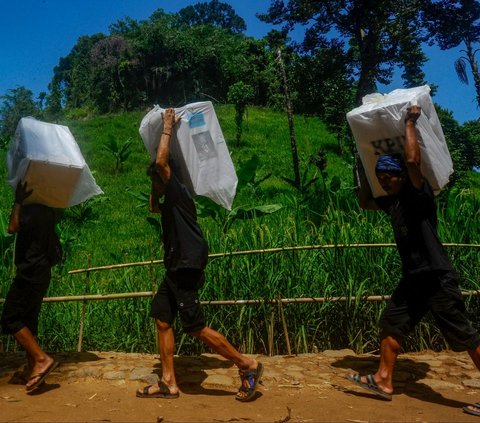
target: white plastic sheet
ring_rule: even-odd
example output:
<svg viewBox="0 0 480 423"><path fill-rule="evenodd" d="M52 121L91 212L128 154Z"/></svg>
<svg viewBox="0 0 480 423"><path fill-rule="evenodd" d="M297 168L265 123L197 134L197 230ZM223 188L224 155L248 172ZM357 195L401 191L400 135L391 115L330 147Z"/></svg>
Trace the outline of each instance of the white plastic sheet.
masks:
<svg viewBox="0 0 480 423"><path fill-rule="evenodd" d="M361 161L365 169L367 178L374 197L386 195L375 176L375 166L380 155L392 153L402 153L405 133L405 126L404 122L408 107L415 105L421 106L422 112L416 124L417 134L421 151L421 170L437 195L448 182L450 176L453 172L453 167L450 155L440 123L430 96L430 88L426 85L409 89L397 89L385 95L377 93L363 97L363 105L347 113L347 119L354 136Z"/></svg>
<svg viewBox="0 0 480 423"><path fill-rule="evenodd" d="M218 120L211 102L197 102L175 109L175 115L182 117L171 137L170 152L172 157L181 168L181 178L193 194L204 196L209 198L230 211L235 196L238 179L223 135ZM139 132L152 159L156 158L156 153L163 127L162 113L166 110L156 106L142 119Z"/></svg>
<svg viewBox="0 0 480 423"><path fill-rule="evenodd" d="M43 122L31 117L26 117L21 119L17 127L14 139L7 154L8 182L15 191L18 181L26 181L28 189L33 189L33 193L25 200L25 204L38 203L57 208L64 208L78 204L95 195L103 193L96 183L69 128L65 126Z"/></svg>

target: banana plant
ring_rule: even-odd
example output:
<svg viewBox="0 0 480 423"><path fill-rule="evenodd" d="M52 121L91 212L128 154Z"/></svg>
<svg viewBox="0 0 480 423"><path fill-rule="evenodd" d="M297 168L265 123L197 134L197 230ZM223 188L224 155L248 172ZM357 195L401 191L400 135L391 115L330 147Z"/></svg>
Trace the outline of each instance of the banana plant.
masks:
<svg viewBox="0 0 480 423"><path fill-rule="evenodd" d="M197 211L197 215L202 218L211 218L221 225L225 234L235 220L243 220L256 218L273 213L281 209L283 206L279 204L259 205L250 205L233 207L231 211L226 210L212 201L205 197L197 196L195 200ZM261 162L256 154L252 158L243 163L237 171L238 182L237 187L237 192L249 186L252 190L258 189L259 185L271 176L271 173L258 179L257 173ZM127 192L139 201L137 207L148 208L149 194L145 192L132 190L127 188ZM155 229L159 229L159 224L158 219L150 217L146 219Z"/></svg>
<svg viewBox="0 0 480 423"><path fill-rule="evenodd" d="M108 151L115 159L115 174L117 174L121 168L122 164L127 160L131 153L132 144L133 142L131 138L127 139L127 140L120 144L119 144L114 136L109 135L107 142L103 146L104 150Z"/></svg>
<svg viewBox="0 0 480 423"><path fill-rule="evenodd" d="M199 217L209 217L213 219L222 226L223 233L226 233L235 220L239 220L254 219L266 215L271 214L283 208L281 204L257 205L248 205L233 207L231 211L227 211L207 198L198 196L196 199L197 211ZM258 178L258 170L260 166L259 156L255 155L244 163L243 163L237 171L238 184L237 185L237 192L249 187L254 191L258 189L259 185L270 177L271 173L261 178Z"/></svg>

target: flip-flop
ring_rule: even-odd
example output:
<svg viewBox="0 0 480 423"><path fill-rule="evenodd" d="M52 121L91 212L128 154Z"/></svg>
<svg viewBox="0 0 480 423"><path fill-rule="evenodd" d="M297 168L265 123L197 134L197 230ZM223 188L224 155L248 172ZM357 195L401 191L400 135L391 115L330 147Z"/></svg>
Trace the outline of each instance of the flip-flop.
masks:
<svg viewBox="0 0 480 423"><path fill-rule="evenodd" d="M465 407L463 407L463 411L468 414L476 416L480 416L480 402L476 402L478 403L475 403ZM474 410L467 407L474 407L477 409L475 410Z"/></svg>
<svg viewBox="0 0 480 423"><path fill-rule="evenodd" d="M367 382L368 383L362 382L361 377L358 373L354 375L347 375L346 378L350 381L354 383L358 386L365 389L374 394L386 400L392 401L392 395L382 390L378 385L374 379L373 375L370 374L366 376Z"/></svg>
<svg viewBox="0 0 480 423"><path fill-rule="evenodd" d="M168 386L161 380L158 384L159 390L161 391L149 394L149 389L152 385L145 386L141 391L137 390L135 395L140 398L156 398L171 399L175 399L179 397L179 393L172 394Z"/></svg>
<svg viewBox="0 0 480 423"><path fill-rule="evenodd" d="M31 393L33 392L43 385L44 382L48 375L57 368L59 364L57 361L53 361L51 365L45 370L42 372L34 374L30 376L29 381L36 378L39 378L35 383L31 385L27 385L26 388L27 393Z"/></svg>
<svg viewBox="0 0 480 423"><path fill-rule="evenodd" d="M235 399L242 402L246 402L251 400L254 396L263 373L263 365L259 361L256 369L244 370L239 370L239 373L242 383L240 388ZM243 397L240 393L246 393Z"/></svg>

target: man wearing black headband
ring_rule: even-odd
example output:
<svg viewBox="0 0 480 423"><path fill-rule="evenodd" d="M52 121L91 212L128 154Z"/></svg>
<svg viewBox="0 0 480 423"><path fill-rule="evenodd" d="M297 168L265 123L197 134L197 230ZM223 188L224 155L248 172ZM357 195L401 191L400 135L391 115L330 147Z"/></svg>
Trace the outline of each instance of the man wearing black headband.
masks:
<svg viewBox="0 0 480 423"><path fill-rule="evenodd" d="M412 331L426 313L430 311L442 333L454 351L468 351L476 366L480 369L480 336L467 319L462 296L458 284L458 277L454 271L437 233L437 218L433 192L421 171L421 155L416 133L416 122L422 112L418 106L413 106L407 110L404 148L403 155L387 155L379 157L376 167L376 176L386 195L374 199L363 171L359 173L362 179L359 194L361 208L381 210L389 214L402 264L402 278L380 318L381 340L379 368L375 374L364 376L358 374L346 376L349 380L385 399L391 400L393 391L392 376L403 338ZM480 405L464 407L465 412L480 415Z"/></svg>

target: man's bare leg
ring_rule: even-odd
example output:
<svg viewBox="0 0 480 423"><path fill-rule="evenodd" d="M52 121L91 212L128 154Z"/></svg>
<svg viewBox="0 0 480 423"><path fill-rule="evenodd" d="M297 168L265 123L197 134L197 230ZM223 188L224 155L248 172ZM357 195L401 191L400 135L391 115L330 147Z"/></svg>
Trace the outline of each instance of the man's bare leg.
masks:
<svg viewBox="0 0 480 423"><path fill-rule="evenodd" d="M31 374L39 374L45 372L54 362L53 358L44 352L31 332L26 326L13 335L17 341L26 351L28 361L32 364ZM27 389L30 386L35 384L40 378L40 376L28 381L26 385Z"/></svg>
<svg viewBox="0 0 480 423"><path fill-rule="evenodd" d="M474 350L469 350L468 353L470 356L476 367L480 370L480 346L479 346Z"/></svg>
<svg viewBox="0 0 480 423"><path fill-rule="evenodd" d="M167 385L171 394L177 394L179 390L176 380L174 370L174 363L173 359L174 353L174 335L173 328L168 324L157 319L155 321L157 329L162 369L162 380L165 385ZM158 384L148 387L148 395L160 392ZM142 390L137 392L143 392Z"/></svg>
<svg viewBox="0 0 480 423"><path fill-rule="evenodd" d="M208 327L204 327L204 328L191 334L211 347L215 352L233 362L242 372L240 375L242 384L235 398L240 401L250 401L254 396L263 371L263 367L258 367L261 365L255 359L249 358L242 354L231 345L222 334ZM246 372L252 370L253 372L247 376Z"/></svg>
<svg viewBox="0 0 480 423"><path fill-rule="evenodd" d="M218 354L231 361L241 370L252 370L257 368L258 364L255 359L246 357L233 347L222 334L208 327L204 327L204 328L190 334L194 336L211 347Z"/></svg>
<svg viewBox="0 0 480 423"><path fill-rule="evenodd" d="M479 346L474 350L469 350L468 352L470 356L476 367L480 370L480 346ZM465 408L475 413L480 413L480 407L476 407L478 406L471 404L473 405L469 405L463 409L465 410Z"/></svg>
<svg viewBox="0 0 480 423"><path fill-rule="evenodd" d="M386 336L381 339L380 354L380 363L377 371L373 376L374 381L377 383L379 389L386 393L391 394L393 391L393 372L396 361L401 349L401 346L398 340L391 336ZM367 376L361 376L360 380L364 384L368 384Z"/></svg>
<svg viewBox="0 0 480 423"><path fill-rule="evenodd" d="M382 390L388 393L393 393L393 373L396 362L401 349L401 346L397 339L391 336L386 336L381 340L380 355L380 362L379 367L374 376L374 379Z"/></svg>

